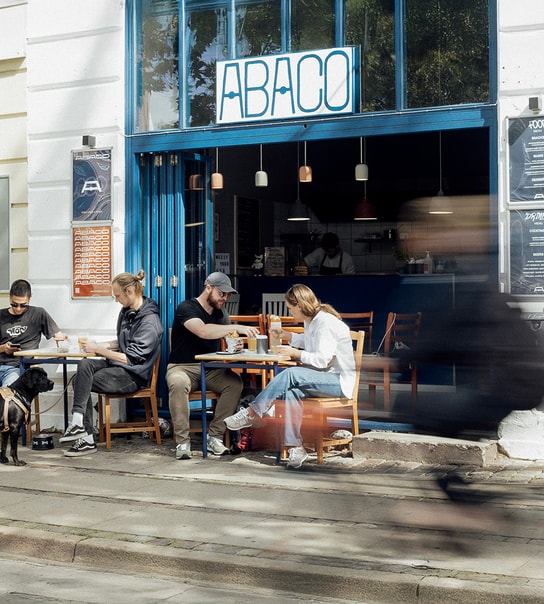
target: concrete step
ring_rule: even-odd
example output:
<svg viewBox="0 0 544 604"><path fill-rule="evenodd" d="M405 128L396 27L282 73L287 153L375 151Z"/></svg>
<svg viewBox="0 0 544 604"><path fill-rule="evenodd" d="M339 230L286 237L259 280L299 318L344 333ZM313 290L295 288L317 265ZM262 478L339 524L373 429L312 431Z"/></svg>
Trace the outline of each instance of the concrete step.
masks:
<svg viewBox="0 0 544 604"><path fill-rule="evenodd" d="M480 467L484 467L496 460L498 452L496 440L482 440L476 441L418 434L371 431L354 437L353 442L353 459L378 459L388 461L454 465L468 465Z"/></svg>

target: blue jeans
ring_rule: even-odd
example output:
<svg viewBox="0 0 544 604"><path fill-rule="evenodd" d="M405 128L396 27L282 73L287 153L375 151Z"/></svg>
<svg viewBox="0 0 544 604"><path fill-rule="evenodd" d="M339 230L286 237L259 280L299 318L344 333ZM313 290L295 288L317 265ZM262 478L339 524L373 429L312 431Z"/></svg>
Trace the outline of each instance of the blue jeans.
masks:
<svg viewBox="0 0 544 604"><path fill-rule="evenodd" d="M249 406L261 418L277 400L285 401L285 413L284 446L301 446L303 441L300 432L303 415L303 402L306 397L339 397L343 396L340 384L340 378L339 374L321 371L304 367L291 367L280 372L255 399Z"/></svg>
<svg viewBox="0 0 544 604"><path fill-rule="evenodd" d="M19 367L10 365L0 365L0 381L2 387L6 387L10 385L20 377Z"/></svg>
<svg viewBox="0 0 544 604"><path fill-rule="evenodd" d="M110 365L105 359L89 359L85 358L79 363L74 382L74 395L72 413L79 412L84 415L84 426L88 434L93 434L93 406L91 392L115 394L127 394L135 392L141 388L128 371L121 367Z"/></svg>

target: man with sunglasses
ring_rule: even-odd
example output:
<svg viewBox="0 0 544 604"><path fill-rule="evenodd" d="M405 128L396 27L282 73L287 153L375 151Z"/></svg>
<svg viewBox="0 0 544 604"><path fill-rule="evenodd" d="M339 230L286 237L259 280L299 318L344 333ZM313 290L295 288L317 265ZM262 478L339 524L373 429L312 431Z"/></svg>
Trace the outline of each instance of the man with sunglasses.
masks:
<svg viewBox="0 0 544 604"><path fill-rule="evenodd" d="M13 383L19 376L19 359L13 356L14 352L22 350L38 349L42 335L48 339L53 338L58 341L66 340L67 336L62 333L55 322L45 309L29 305L32 292L30 283L23 279L18 279L12 283L9 294L10 298L10 307L0 310L0 378L2 387L6 387Z"/></svg>
<svg viewBox="0 0 544 604"><path fill-rule="evenodd" d="M258 333L258 328L230 323L230 319L223 307L225 302L235 291L228 276L220 272L214 272L209 275L199 296L182 302L176 310L171 331L171 352L167 369L166 378L169 390L169 403L177 445L176 452L176 459L191 459L189 427L189 393L200 389L201 385L200 363L195 361L195 354L213 353L221 350L221 339L233 331L248 336L255 337ZM234 413L239 402L243 386L240 376L228 369L211 369L206 372L207 388L220 395L218 400L213 419L210 423L207 438L207 450L215 455L224 455L230 452L223 442L225 428L224 419Z"/></svg>

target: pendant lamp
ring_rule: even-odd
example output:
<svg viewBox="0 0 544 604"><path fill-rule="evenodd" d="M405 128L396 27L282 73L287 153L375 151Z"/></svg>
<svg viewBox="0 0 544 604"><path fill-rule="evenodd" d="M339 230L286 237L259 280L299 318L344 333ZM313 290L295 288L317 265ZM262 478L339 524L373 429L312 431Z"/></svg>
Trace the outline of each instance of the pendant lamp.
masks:
<svg viewBox="0 0 544 604"><path fill-rule="evenodd" d="M363 137L360 137L360 163L356 165L355 170L355 181L368 181L368 167L366 163L366 139L363 140ZM364 152L362 151L364 147Z"/></svg>
<svg viewBox="0 0 544 604"><path fill-rule="evenodd" d="M218 163L218 149L216 146L215 172L211 174L211 186L212 190L222 190L224 186L224 181L222 173L219 172Z"/></svg>
<svg viewBox="0 0 544 604"><path fill-rule="evenodd" d="M377 216L375 208L373 203L368 200L365 196L362 200L358 202L355 208L354 216L354 220L359 221L370 221L377 220Z"/></svg>
<svg viewBox="0 0 544 604"><path fill-rule="evenodd" d="M295 202L290 209L287 220L290 221L309 221L310 219L309 212L307 206L301 202L300 197L300 165L298 170L299 176L297 179L297 197ZM299 152L299 146L297 142L297 162L298 164Z"/></svg>
<svg viewBox="0 0 544 604"><path fill-rule="evenodd" d="M191 174L189 178L189 190L203 190L202 182L202 178L200 174Z"/></svg>
<svg viewBox="0 0 544 604"><path fill-rule="evenodd" d="M266 171L263 171L262 164L262 144L260 144L260 169L255 174L255 187L268 187L268 175Z"/></svg>
<svg viewBox="0 0 544 604"><path fill-rule="evenodd" d="M439 130L439 190L435 196L431 198L428 213L435 215L445 215L453 213L449 198L444 195L442 184L442 132Z"/></svg>
<svg viewBox="0 0 544 604"><path fill-rule="evenodd" d="M306 156L307 150L307 144L304 140L304 165L299 167L299 182L312 182L312 168L307 165L307 160Z"/></svg>

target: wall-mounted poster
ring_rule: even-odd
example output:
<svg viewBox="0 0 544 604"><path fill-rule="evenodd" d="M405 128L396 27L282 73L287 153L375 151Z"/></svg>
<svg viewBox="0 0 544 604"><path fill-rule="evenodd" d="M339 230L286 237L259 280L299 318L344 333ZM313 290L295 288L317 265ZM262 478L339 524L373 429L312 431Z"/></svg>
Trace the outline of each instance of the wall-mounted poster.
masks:
<svg viewBox="0 0 544 604"><path fill-rule="evenodd" d="M510 290L512 294L523 295L544 295L544 210L518 210L510 213Z"/></svg>
<svg viewBox="0 0 544 604"><path fill-rule="evenodd" d="M72 228L73 262L73 298L97 297L102 296L112 297L111 281L112 277L112 263L111 224L76 226Z"/></svg>
<svg viewBox="0 0 544 604"><path fill-rule="evenodd" d="M509 119L508 137L509 157L510 191L510 202L526 202L537 201L544 202L544 119L540 116L535 117L526 117Z"/></svg>
<svg viewBox="0 0 544 604"><path fill-rule="evenodd" d="M107 149L92 149L73 152L73 222L101 221L111 220L112 215L111 206L111 196L112 148Z"/></svg>

